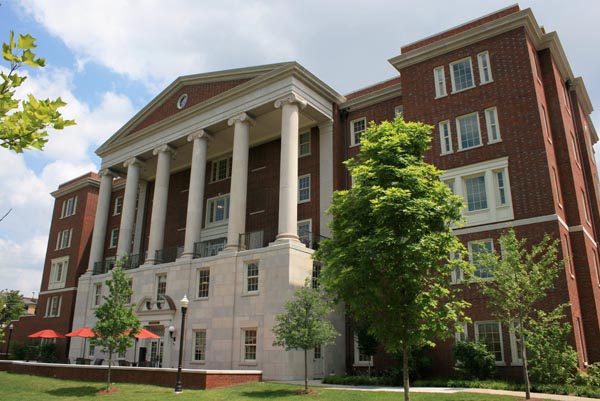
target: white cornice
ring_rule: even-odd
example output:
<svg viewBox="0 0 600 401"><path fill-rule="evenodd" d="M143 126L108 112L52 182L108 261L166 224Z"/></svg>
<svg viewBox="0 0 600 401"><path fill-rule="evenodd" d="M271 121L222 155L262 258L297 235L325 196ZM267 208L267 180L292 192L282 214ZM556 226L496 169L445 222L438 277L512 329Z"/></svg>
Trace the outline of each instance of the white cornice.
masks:
<svg viewBox="0 0 600 401"><path fill-rule="evenodd" d="M400 83L394 85L368 93L362 96L357 97L340 104L339 107L341 109L347 109L354 110L364 108L372 105L392 98L397 97L402 95L402 87Z"/></svg>
<svg viewBox="0 0 600 401"><path fill-rule="evenodd" d="M64 187L60 188L50 194L55 198L58 198L68 194L85 188L90 186L99 188L100 182L96 179L89 177L78 181L72 184L70 184Z"/></svg>

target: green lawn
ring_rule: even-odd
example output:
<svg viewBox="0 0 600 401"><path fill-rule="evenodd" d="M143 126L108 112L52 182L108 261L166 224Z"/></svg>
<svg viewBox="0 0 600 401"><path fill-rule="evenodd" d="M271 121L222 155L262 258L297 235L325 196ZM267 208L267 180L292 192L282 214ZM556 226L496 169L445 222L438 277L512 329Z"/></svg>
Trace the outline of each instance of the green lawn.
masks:
<svg viewBox="0 0 600 401"><path fill-rule="evenodd" d="M304 396L294 393L300 386L269 383L257 383L207 391L197 390L185 390L181 395L175 395L172 388L168 388L148 385L118 384L113 386L119 390L117 394L103 395L96 395L96 392L104 388L104 384L62 380L0 372L0 400L5 401L30 401L41 400L46 401L69 400L75 401L96 400L104 398L108 400L139 400L148 401L173 399L179 401L202 401L275 400L340 401L403 400L403 393L366 392L339 390L328 390L320 388L314 388L322 394ZM499 396L463 393L453 394L437 394L411 393L411 400L418 401L488 401L515 400L514 397Z"/></svg>

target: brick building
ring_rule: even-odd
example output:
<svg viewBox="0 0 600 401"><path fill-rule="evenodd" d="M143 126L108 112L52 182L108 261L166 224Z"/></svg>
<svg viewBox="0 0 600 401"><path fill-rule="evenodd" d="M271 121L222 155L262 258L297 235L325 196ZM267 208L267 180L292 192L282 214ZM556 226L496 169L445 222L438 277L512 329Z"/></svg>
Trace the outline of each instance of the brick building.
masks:
<svg viewBox="0 0 600 401"><path fill-rule="evenodd" d="M155 366L175 367L181 334L178 301L186 293L190 301L184 344L184 367L216 369L262 369L266 379L302 377L302 355L272 346L274 317L304 280L317 272L310 257L321 236L329 237L327 210L333 191L348 188L352 182L341 162L358 153L360 136L370 121L380 122L402 113L405 119L434 125L433 140L427 159L445 171L443 181L466 200L466 224L455 232L472 254L483 248L498 248L497 238L508 226L535 242L547 232L559 240L566 267L543 303L547 309L569 301L568 321L574 326L570 340L578 352L580 366L600 360L600 279L596 230L600 223L597 170L592 146L598 139L590 117L592 107L582 80L573 74L556 33L546 33L538 24L531 11L512 6L401 48L401 54L388 61L398 70L398 76L343 97L297 63L293 62L179 77L96 151L102 160L94 221L81 224L93 228L87 270L79 279L76 304L63 300L62 306L76 309L71 327L94 326L94 311L106 289L104 283L117 256L129 255L127 266L138 314L144 327L160 335L161 339L140 342L141 359ZM513 374L520 362L513 336L493 319L475 285L464 283L458 271L451 282L464 288L463 295L473 304L465 337L489 343L504 374ZM368 363L358 350L340 312L331 317L341 334L335 345L313 350L310 374L314 377L347 371ZM431 354L439 373L452 372L452 341L446 341ZM83 341L72 339L69 356L80 356ZM63 231L55 212L50 243ZM133 360L133 349L123 357ZM376 356L375 365L387 363ZM49 255L50 261L63 255Z"/></svg>

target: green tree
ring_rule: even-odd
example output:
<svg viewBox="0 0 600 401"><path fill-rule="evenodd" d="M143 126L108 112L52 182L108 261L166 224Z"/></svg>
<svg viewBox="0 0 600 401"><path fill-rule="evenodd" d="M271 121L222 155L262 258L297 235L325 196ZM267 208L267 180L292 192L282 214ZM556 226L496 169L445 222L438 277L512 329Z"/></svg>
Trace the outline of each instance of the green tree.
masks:
<svg viewBox="0 0 600 401"><path fill-rule="evenodd" d="M528 369L527 346L527 338L524 334L524 330L529 326L534 318L535 304L546 296L546 292L553 287L556 279L562 268L562 264L557 257L558 251L557 247L558 241L553 241L547 233L540 242L528 248L526 238L518 239L512 228L502 234L499 240L501 255L495 251L489 252L481 252L475 255L475 262L491 276L494 280L480 280L482 293L488 297L488 305L494 315L515 334L523 362L523 375L525 383L526 399L530 399L530 381Z"/></svg>
<svg viewBox="0 0 600 401"><path fill-rule="evenodd" d="M12 320L16 320L25 313L25 304L22 295L16 290L10 290L6 289L0 291L0 342L4 342L4 328L8 326Z"/></svg>
<svg viewBox="0 0 600 401"><path fill-rule="evenodd" d="M19 153L34 148L41 150L47 141L48 134L46 129L51 128L58 130L76 123L72 120L64 120L58 109L67 105L59 96L56 100L44 99L37 99L33 94L27 94L27 100L15 99L15 91L23 84L27 77L16 73L24 65L36 68L45 66L45 58L37 58L32 50L36 48L35 39L30 35L19 35L15 42L14 32L10 31L9 42L2 44L2 56L9 64L8 72L0 72L0 146Z"/></svg>
<svg viewBox="0 0 600 401"><path fill-rule="evenodd" d="M452 335L457 322L467 320L463 312L469 303L456 299L457 286L449 287L451 274L455 268L471 269L463 260L450 258L451 254L464 255L464 248L453 234L451 226L461 221L462 198L452 194L449 188L439 180L440 171L423 160L431 139L431 126L396 119L392 122L384 122L378 125L372 123L361 138L361 150L357 157L345 162L355 182L351 189L335 192L329 211L332 215L332 239L322 241L316 257L324 263L323 279L324 287L345 304L348 311L356 320L371 321L370 333L390 352L402 355L405 400L409 401L409 356L412 350L434 345L434 340L447 338Z"/></svg>
<svg viewBox="0 0 600 401"><path fill-rule="evenodd" d="M376 338L369 332L370 326L370 322L360 321L356 321L355 324L355 330L354 330L360 353L369 356L368 367L368 375L371 376L371 367L372 357L377 353L377 348L379 344Z"/></svg>
<svg viewBox="0 0 600 401"><path fill-rule="evenodd" d="M97 321L93 329L97 336L91 339L91 343L103 347L103 351L108 353L108 363L107 390L110 389L110 382L113 354L125 352L127 348L133 345L133 336L139 332L140 328L140 321L134 312L135 304L128 304L133 291L130 287L123 268L123 261L121 258L117 263L116 267L112 271L112 279L106 281L109 291L109 295L102 297L104 301L101 306L97 308L95 314Z"/></svg>
<svg viewBox="0 0 600 401"><path fill-rule="evenodd" d="M318 346L332 344L334 339L339 335L326 316L333 311L329 303L318 288L312 288L308 280L305 286L296 291L293 299L285 304L285 313L275 316L277 323L273 330L276 339L272 345L277 346L284 346L286 350L295 349L300 349L304 351L304 365L305 393L308 393L308 350Z"/></svg>

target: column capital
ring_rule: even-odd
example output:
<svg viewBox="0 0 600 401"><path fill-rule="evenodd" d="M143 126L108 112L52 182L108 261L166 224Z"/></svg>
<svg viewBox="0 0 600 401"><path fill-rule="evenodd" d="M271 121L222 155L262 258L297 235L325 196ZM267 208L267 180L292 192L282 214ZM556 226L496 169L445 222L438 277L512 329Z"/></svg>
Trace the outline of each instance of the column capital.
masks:
<svg viewBox="0 0 600 401"><path fill-rule="evenodd" d="M146 164L143 161L136 157L134 157L125 161L123 164L124 167L128 167L131 165L136 165L142 167Z"/></svg>
<svg viewBox="0 0 600 401"><path fill-rule="evenodd" d="M108 176L113 177L113 178L118 176L118 174L108 168L103 168L105 169L101 169L98 173L98 176L102 177L104 176Z"/></svg>
<svg viewBox="0 0 600 401"><path fill-rule="evenodd" d="M299 96L294 93L285 96L275 101L274 106L275 108L279 108L283 106L285 104L297 104L300 110L304 109L307 105L307 104L306 100Z"/></svg>
<svg viewBox="0 0 600 401"><path fill-rule="evenodd" d="M244 122L252 126L255 125L255 120L246 113L242 112L232 117L228 120L228 125L231 126L239 122Z"/></svg>
<svg viewBox="0 0 600 401"><path fill-rule="evenodd" d="M197 138L200 139L209 140L213 140L212 136L207 133L204 129L201 129L197 131L188 135L187 137L187 141L190 142Z"/></svg>
<svg viewBox="0 0 600 401"><path fill-rule="evenodd" d="M157 155L160 153L167 152L171 154L173 156L177 153L175 149L171 146L167 144L165 144L158 147L153 150L153 155Z"/></svg>
<svg viewBox="0 0 600 401"><path fill-rule="evenodd" d="M333 122L332 120L328 120L328 121L323 122L318 125L320 132L320 134L329 133L331 133L326 131L327 130L331 130L333 126Z"/></svg>

